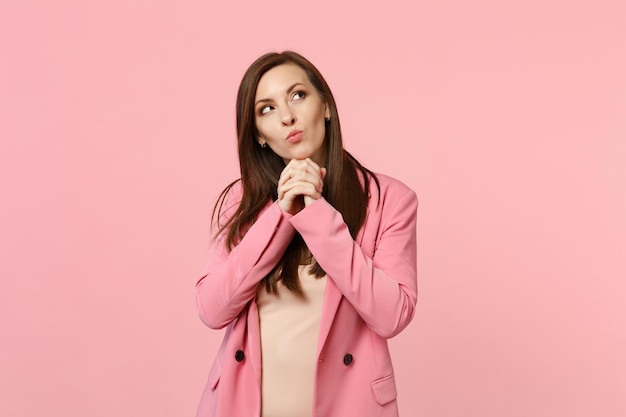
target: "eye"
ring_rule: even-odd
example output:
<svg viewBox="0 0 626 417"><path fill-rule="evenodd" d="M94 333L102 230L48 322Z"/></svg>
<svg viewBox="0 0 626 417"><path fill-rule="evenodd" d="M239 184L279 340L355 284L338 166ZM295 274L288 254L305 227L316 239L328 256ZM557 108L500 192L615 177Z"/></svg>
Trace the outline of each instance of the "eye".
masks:
<svg viewBox="0 0 626 417"><path fill-rule="evenodd" d="M292 98L295 100L300 100L306 97L306 93L302 91L297 91L293 94Z"/></svg>
<svg viewBox="0 0 626 417"><path fill-rule="evenodd" d="M273 109L273 107L269 105L267 105L260 108L259 108L258 112L261 116L262 115L266 114Z"/></svg>

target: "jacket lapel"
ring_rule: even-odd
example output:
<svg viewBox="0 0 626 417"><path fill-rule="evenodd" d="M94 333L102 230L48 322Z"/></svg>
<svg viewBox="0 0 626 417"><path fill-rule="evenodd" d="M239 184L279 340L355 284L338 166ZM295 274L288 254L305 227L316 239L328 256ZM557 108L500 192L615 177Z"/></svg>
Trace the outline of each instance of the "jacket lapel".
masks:
<svg viewBox="0 0 626 417"><path fill-rule="evenodd" d="M317 351L317 357L319 358L327 339L339 305L343 297L339 290L332 279L327 279L324 297L322 314L319 333ZM360 245L362 245L365 230L370 213L369 204L366 213L366 217L363 225L357 235L355 240Z"/></svg>
<svg viewBox="0 0 626 417"><path fill-rule="evenodd" d="M342 297L342 295L335 285L332 279L327 279L324 297L322 314L319 332L317 352L317 357L319 357L329 333L340 302Z"/></svg>

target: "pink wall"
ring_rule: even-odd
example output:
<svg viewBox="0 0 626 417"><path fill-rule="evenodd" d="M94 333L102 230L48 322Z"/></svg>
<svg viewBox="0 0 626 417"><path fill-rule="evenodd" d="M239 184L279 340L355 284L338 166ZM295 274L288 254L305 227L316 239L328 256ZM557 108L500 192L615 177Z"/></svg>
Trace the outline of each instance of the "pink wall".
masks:
<svg viewBox="0 0 626 417"><path fill-rule="evenodd" d="M339 103L348 148L371 168L403 179L420 195L419 228L420 296L417 318L405 332L392 341L403 416L570 416L625 416L626 410L626 107L626 16L622 1L460 1L311 2L105 1L63 0L52 2L18 1L0 4L0 278L0 416L192 416L221 334L206 329L195 316L194 284L207 252L210 208L220 189L237 174L234 138L234 95L245 67L262 52L294 48L312 59L327 77Z"/></svg>

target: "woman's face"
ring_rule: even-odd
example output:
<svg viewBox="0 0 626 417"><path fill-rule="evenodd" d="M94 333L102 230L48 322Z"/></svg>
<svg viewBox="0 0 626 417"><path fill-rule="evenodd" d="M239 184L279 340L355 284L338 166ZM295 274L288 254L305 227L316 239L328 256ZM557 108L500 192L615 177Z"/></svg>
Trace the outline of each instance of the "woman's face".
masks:
<svg viewBox="0 0 626 417"><path fill-rule="evenodd" d="M303 159L310 158L321 166L325 163L326 155L324 143L325 133L325 118L330 116L328 108L321 98L303 70L297 65L288 63L277 66L266 72L259 81L255 97L255 122L259 136L257 140L262 145L266 144L287 163L292 159Z"/></svg>

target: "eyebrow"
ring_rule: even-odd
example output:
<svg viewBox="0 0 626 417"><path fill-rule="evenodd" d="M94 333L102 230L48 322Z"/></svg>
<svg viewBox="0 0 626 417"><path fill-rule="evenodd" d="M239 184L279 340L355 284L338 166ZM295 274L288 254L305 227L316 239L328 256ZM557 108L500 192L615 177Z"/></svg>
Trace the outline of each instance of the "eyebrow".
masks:
<svg viewBox="0 0 626 417"><path fill-rule="evenodd" d="M292 91L299 85L305 86L304 85L304 84L300 82L297 82L293 84L286 90L286 94L288 94ZM254 106L256 107L259 103L268 102L272 101L271 99L265 98L264 99L260 99L255 102Z"/></svg>

